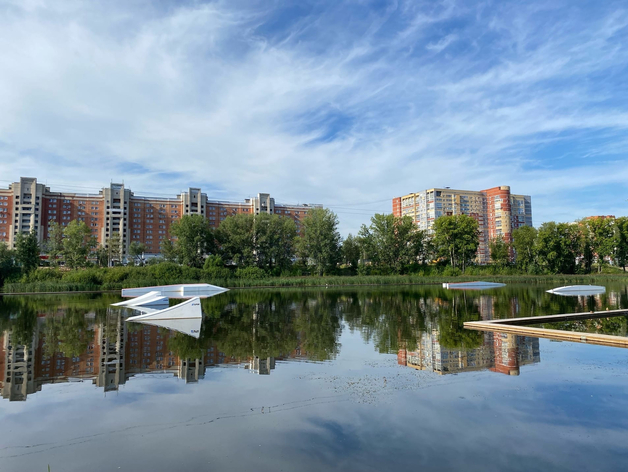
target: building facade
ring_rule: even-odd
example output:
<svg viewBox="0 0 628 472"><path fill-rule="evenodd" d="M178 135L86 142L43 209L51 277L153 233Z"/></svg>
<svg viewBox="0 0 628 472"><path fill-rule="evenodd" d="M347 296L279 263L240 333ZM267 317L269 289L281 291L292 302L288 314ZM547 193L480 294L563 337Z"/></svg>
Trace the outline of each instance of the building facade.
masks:
<svg viewBox="0 0 628 472"><path fill-rule="evenodd" d="M438 217L463 214L473 217L478 223L480 231L480 243L477 256L479 263L485 264L490 261L489 242L492 238L501 237L507 242L512 242L512 231L522 226L532 226L531 196L511 194L509 186L501 186L479 191L458 190L447 188L434 188L392 199L393 214L398 217L405 216L411 217L419 229L432 233L434 222Z"/></svg>
<svg viewBox="0 0 628 472"><path fill-rule="evenodd" d="M63 227L75 220L85 222L98 242L106 247L110 238L116 233L120 236L121 254L126 256L130 244L135 241L144 244L148 255L159 255L162 241L168 238L170 226L182 216L197 214L206 218L211 227L217 228L226 217L241 214L275 214L293 219L299 233L301 229L301 220L310 209L321 205L305 204L295 205L277 204L270 194L262 193L241 202L230 202L210 199L198 188L191 188L173 198L137 196L123 184L112 183L95 194L54 192L35 178L22 177L19 182L12 183L5 189L0 189L0 241L14 247L16 235L35 231L40 243L48 239L48 227L53 221Z"/></svg>

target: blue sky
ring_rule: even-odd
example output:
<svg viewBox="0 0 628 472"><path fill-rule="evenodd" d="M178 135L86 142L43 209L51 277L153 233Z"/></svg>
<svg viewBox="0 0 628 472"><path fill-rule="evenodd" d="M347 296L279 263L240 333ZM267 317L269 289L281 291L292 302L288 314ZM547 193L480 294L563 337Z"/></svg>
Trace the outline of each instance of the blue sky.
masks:
<svg viewBox="0 0 628 472"><path fill-rule="evenodd" d="M138 194L174 194L190 186L201 186L211 198L239 200L259 192L271 192L278 202L324 203L338 213L343 234L356 231L375 212L390 212L392 197L440 185L473 190L509 184L513 192L532 195L535 226L547 220L570 221L593 214L628 215L628 7L625 2L601 1L343 1L90 1L0 0L0 186L24 176L35 176L57 189L94 192L110 181L123 181Z"/></svg>

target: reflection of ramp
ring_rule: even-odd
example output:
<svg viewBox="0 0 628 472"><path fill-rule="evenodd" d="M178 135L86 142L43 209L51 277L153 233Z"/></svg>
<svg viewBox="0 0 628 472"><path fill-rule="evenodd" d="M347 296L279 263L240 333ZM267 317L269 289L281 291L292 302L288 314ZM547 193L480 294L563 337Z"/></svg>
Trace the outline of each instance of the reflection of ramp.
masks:
<svg viewBox="0 0 628 472"><path fill-rule="evenodd" d="M213 285L207 284L179 284L175 285L170 285L146 287L136 288L122 289L121 297L139 297L147 294L150 292L157 292L158 295L170 298L184 298L199 297L204 298L213 296L228 291L228 289Z"/></svg>
<svg viewBox="0 0 628 472"><path fill-rule="evenodd" d="M487 320L483 321L464 322L464 328L473 330L498 332L556 340L628 348L628 337L595 333L575 332L562 330L533 327L528 325L552 322L572 321L628 315L628 310L624 309L614 310L554 315Z"/></svg>
<svg viewBox="0 0 628 472"><path fill-rule="evenodd" d="M155 306L168 305L168 298L161 295L159 291L150 291L150 292L132 299L112 304L112 306Z"/></svg>
<svg viewBox="0 0 628 472"><path fill-rule="evenodd" d="M602 294L606 292L606 288L604 286L586 285L574 285L568 286L560 287L546 291L555 295L568 296L590 296L595 295Z"/></svg>
<svg viewBox="0 0 628 472"><path fill-rule="evenodd" d="M125 321L129 321L158 326L177 331L195 338L199 338L202 320L202 313L200 300L197 296L187 301L169 308L128 318Z"/></svg>
<svg viewBox="0 0 628 472"><path fill-rule="evenodd" d="M455 289L478 290L496 288L502 287L507 284L490 282L474 281L476 282L461 282L447 283L443 283L443 287L449 289Z"/></svg>

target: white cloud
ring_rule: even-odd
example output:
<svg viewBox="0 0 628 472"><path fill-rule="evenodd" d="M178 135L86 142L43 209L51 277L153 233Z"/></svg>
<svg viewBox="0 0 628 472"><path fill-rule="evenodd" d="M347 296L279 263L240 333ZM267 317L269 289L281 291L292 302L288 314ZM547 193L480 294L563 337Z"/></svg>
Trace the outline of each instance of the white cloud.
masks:
<svg viewBox="0 0 628 472"><path fill-rule="evenodd" d="M279 201L330 203L338 212L344 232L355 231L371 211L391 211L390 198L436 185L470 188L510 185L514 192L533 194L535 221L578 218L585 211L607 213L605 199L588 196L586 204L561 205L561 216L551 210L576 189L613 186L626 191L621 148L628 122L622 78L628 61L626 42L628 14L609 5L590 12L555 7L554 12L531 7L419 2L393 2L382 12L367 11L360 3L320 3L298 17L277 17L283 3L219 2L182 4L161 10L151 2L8 2L0 12L0 174L5 181L31 174L54 186L97 189L111 181L124 180L134 191L173 194L191 184L203 186L211 197L238 200L261 191L270 191Z"/></svg>

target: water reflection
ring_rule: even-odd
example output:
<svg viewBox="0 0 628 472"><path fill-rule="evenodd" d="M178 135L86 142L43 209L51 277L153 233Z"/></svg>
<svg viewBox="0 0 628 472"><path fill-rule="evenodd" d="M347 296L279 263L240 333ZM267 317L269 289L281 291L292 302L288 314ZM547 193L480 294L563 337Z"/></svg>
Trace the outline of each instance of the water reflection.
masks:
<svg viewBox="0 0 628 472"><path fill-rule="evenodd" d="M234 365L260 375L268 375L284 361L325 361L334 359L341 349L339 340L343 328L358 333L380 353L396 354L400 365L442 374L455 373L484 369L511 375L519 375L521 366L541 362L538 338L464 330L463 322L610 308L628 307L626 287L616 287L601 295L585 299L554 297L544 292L545 287L510 286L490 293L453 292L437 287L364 289L313 291L236 291L202 301L204 317L198 340L160 327L123 322L132 311L109 307L119 296L80 296L5 297L0 303L0 389L3 399L22 401L49 383L89 381L106 392L115 391L135 376L148 373L172 375L192 384L203 378L207 369L220 365ZM625 332L625 323L619 327Z"/></svg>

